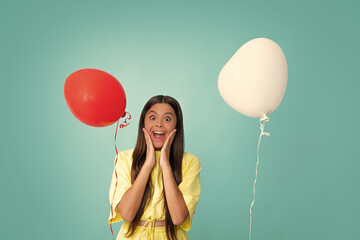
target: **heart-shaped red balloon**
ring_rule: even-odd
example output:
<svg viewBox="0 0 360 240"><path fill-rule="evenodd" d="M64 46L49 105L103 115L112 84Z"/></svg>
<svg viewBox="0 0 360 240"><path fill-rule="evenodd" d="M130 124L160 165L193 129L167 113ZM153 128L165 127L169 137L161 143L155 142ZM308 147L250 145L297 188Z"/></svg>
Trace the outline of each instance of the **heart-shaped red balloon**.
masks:
<svg viewBox="0 0 360 240"><path fill-rule="evenodd" d="M66 102L70 110L77 119L86 124L95 127L104 127L114 123L123 116L126 106L126 96L123 87L117 79L108 73L97 69L81 69L70 74L66 79L64 87L64 94Z"/></svg>

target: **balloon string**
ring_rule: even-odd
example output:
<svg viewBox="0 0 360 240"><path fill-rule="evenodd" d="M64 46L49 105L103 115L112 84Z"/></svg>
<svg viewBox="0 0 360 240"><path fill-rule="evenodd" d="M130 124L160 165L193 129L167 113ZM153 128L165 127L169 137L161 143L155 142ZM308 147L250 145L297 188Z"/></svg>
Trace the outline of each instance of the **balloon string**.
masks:
<svg viewBox="0 0 360 240"><path fill-rule="evenodd" d="M119 123L120 119L119 121L118 119L117 124L114 139L116 155L116 157L114 165L114 171L116 179L115 187L113 195L113 199L111 203L111 216L110 229L112 234L113 240L114 240L114 236L112 227L113 217L113 202L115 195L117 187L118 182L118 178L116 168L118 157L118 152L116 144L117 130L118 132ZM122 117L125 117L127 113L129 115L128 119L127 117L121 125L120 123L120 128L123 128L131 124L126 121L131 119L131 117L130 113L127 112L126 111Z"/></svg>
<svg viewBox="0 0 360 240"><path fill-rule="evenodd" d="M260 128L261 132L259 137L257 151L257 158L256 169L256 173L255 180L253 186L253 200L250 206L250 225L249 236L249 240L251 240L251 232L252 214L252 208L254 204L255 200L255 187L257 180L258 171L259 159L259 150L261 139L263 135L270 136L270 133L266 132L264 132L265 123L262 122L268 122L269 120L269 118L265 115L264 115L260 118L259 123L260 121Z"/></svg>

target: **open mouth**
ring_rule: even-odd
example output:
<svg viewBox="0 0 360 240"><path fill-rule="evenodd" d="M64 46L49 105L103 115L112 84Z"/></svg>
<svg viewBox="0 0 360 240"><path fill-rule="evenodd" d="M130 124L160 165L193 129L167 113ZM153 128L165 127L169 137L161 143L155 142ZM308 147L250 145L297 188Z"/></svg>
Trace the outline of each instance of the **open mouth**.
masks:
<svg viewBox="0 0 360 240"><path fill-rule="evenodd" d="M159 140L163 140L165 137L165 133L164 132L154 131L153 134L155 139Z"/></svg>

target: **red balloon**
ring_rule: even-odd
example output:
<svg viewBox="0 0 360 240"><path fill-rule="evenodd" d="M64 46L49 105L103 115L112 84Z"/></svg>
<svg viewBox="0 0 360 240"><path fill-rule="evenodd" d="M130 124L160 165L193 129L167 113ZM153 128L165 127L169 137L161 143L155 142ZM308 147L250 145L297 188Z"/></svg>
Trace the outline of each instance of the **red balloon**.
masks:
<svg viewBox="0 0 360 240"><path fill-rule="evenodd" d="M86 124L95 127L104 127L112 124L122 117L125 111L126 103L126 96L123 87L117 79L111 75L103 71L96 69L81 69L70 74L66 79L64 87L64 94L66 102L70 110L77 119Z"/></svg>

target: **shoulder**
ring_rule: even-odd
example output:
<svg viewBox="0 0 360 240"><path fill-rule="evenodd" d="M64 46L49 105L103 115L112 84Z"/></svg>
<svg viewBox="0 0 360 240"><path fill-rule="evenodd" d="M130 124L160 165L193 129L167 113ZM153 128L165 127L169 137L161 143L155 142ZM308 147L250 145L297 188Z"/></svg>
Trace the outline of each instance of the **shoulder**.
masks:
<svg viewBox="0 0 360 240"><path fill-rule="evenodd" d="M128 149L130 150L125 150L118 152L118 156L120 156L124 158L132 158L132 157L134 150L134 149Z"/></svg>
<svg viewBox="0 0 360 240"><path fill-rule="evenodd" d="M184 152L183 157L183 161L200 161L197 156L194 155L190 153L186 152Z"/></svg>
<svg viewBox="0 0 360 240"><path fill-rule="evenodd" d="M201 168L201 166L200 161L198 157L190 153L184 152L183 159L182 165L183 163L183 168L190 168L192 167Z"/></svg>
<svg viewBox="0 0 360 240"><path fill-rule="evenodd" d="M130 150L125 150L118 152L118 155L117 156L119 161L121 161L131 166L132 165L133 157L132 159L134 149L128 149Z"/></svg>

